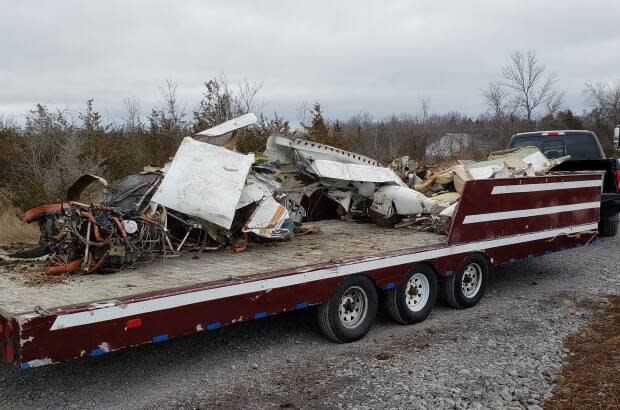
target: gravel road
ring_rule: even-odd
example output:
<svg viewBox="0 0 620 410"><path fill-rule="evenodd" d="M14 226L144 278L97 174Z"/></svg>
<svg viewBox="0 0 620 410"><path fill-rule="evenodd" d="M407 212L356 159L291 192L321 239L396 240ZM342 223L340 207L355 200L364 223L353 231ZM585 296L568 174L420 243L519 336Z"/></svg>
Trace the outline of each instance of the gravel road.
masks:
<svg viewBox="0 0 620 410"><path fill-rule="evenodd" d="M424 323L412 326L394 325L380 312L374 327L365 339L349 345L332 344L321 335L314 321L313 311L285 314L212 332L183 338L163 344L143 346L95 359L86 359L24 371L4 366L0 367L0 407L5 408L177 408L401 408L536 408L558 388L550 383L567 353L562 346L562 340L590 319L591 312L575 301L587 301L606 293L620 293L620 238L600 239L597 246L559 253L496 271L491 278L486 295L476 307L461 312L439 304Z"/></svg>

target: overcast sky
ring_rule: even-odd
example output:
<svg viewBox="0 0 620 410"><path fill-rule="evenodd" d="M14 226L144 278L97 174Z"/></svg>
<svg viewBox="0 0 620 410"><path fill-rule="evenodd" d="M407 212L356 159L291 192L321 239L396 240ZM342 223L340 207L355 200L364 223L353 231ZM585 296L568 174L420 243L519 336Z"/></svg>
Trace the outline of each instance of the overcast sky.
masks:
<svg viewBox="0 0 620 410"><path fill-rule="evenodd" d="M294 121L299 103L319 100L329 118L346 118L362 110L379 117L395 112L417 112L420 96L428 97L435 112L456 110L475 115L484 109L479 91L491 80L496 80L511 51L534 49L550 71L558 74L558 87L566 92L566 105L580 112L584 106L582 92L584 81L620 80L620 1L521 1L322 1L109 1L28 1L0 0L0 113L20 119L36 103L73 110L81 109L86 99L95 98L95 107L109 118L120 115L124 97L138 96L144 116L159 99L160 88L167 78L179 84L179 96L190 112L199 99L203 82L223 72L232 84L243 78L264 83L261 93L265 113L277 112Z"/></svg>

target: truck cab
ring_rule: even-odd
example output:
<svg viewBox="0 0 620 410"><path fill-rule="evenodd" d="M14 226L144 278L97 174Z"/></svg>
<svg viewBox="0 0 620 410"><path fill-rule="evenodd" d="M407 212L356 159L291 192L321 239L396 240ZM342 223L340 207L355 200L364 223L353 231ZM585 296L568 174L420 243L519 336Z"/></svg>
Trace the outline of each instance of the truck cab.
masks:
<svg viewBox="0 0 620 410"><path fill-rule="evenodd" d="M523 146L536 146L549 158L555 158L570 155L571 159L553 168L554 171L605 171L601 201L601 213L598 233L602 236L615 236L618 231L620 208L620 160L606 158L605 154L595 133L587 130L554 130L552 131L540 131L519 133L512 136L508 144L508 148ZM614 138L617 147L620 127L616 127Z"/></svg>

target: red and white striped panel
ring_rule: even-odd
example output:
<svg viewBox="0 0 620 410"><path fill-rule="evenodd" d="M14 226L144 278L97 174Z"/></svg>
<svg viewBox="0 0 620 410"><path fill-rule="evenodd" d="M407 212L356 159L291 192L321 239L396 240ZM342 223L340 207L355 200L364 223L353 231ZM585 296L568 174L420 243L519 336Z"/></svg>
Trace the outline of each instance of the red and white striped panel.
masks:
<svg viewBox="0 0 620 410"><path fill-rule="evenodd" d="M454 215L450 229L448 243L455 244L509 236L598 222L600 214L600 201L603 177L603 173L595 172L571 173L549 176L480 180L467 182Z"/></svg>

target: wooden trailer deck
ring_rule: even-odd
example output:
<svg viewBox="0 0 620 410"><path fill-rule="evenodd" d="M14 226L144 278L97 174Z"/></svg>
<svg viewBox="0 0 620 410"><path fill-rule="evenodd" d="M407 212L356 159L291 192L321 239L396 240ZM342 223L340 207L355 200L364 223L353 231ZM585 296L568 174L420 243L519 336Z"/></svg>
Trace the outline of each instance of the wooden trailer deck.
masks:
<svg viewBox="0 0 620 410"><path fill-rule="evenodd" d="M379 227L371 223L365 223L330 220L307 224L320 226L320 233L297 236L292 241L264 243L252 243L244 253L235 254L225 251L215 251L200 253L189 253L182 256L140 264L133 269L111 274L94 274L70 277L61 283L33 285L29 284L23 273L16 271L12 265L0 266L0 313L7 317L33 311L36 306L46 309L85 304L146 293L206 283L233 277L245 277L277 270L294 269L309 265L358 257L377 256L391 251L428 246L446 242L446 236L434 233L419 232L407 228L395 229Z"/></svg>

